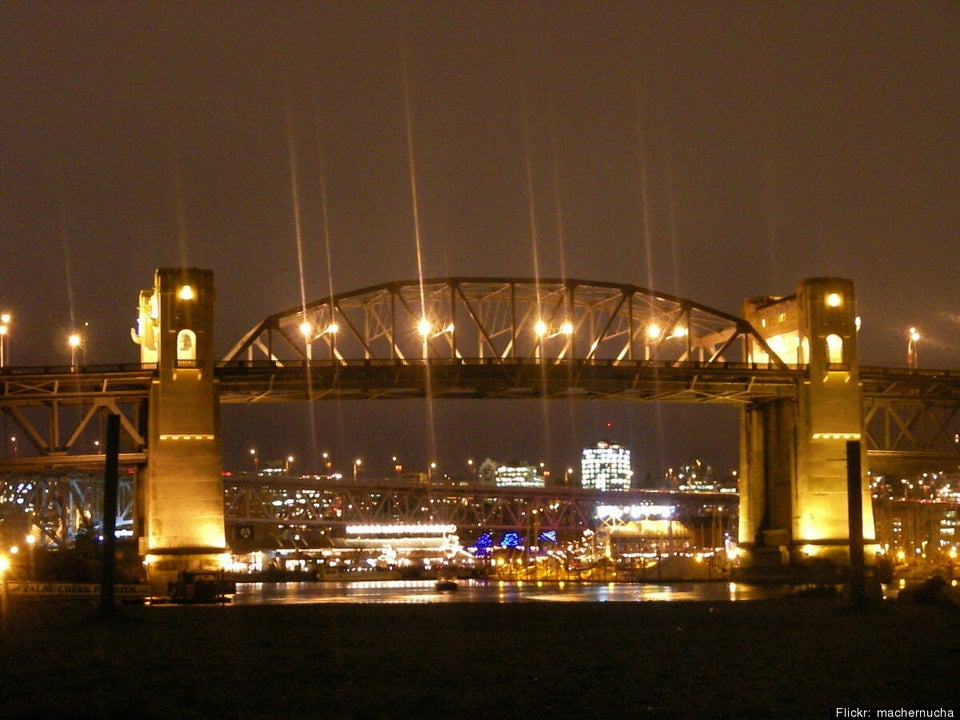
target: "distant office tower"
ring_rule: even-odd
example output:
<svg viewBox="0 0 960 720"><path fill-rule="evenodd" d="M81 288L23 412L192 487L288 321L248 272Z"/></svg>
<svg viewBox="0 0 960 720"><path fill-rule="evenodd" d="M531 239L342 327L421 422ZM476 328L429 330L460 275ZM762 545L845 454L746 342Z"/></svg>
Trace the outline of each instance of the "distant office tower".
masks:
<svg viewBox="0 0 960 720"><path fill-rule="evenodd" d="M581 466L581 483L583 488L588 489L624 491L630 489L631 485L632 472L630 458L630 450L615 443L610 443L602 441L593 446L586 448L582 451Z"/></svg>
<svg viewBox="0 0 960 720"><path fill-rule="evenodd" d="M531 465L524 463L514 463L498 466L496 472L496 487L545 487L545 480L538 466Z"/></svg>

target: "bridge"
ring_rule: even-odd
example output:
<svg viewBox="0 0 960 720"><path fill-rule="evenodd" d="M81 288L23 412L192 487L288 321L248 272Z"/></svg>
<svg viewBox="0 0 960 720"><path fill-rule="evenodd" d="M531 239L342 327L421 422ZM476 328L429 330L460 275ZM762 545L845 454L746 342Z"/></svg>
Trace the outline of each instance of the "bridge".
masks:
<svg viewBox="0 0 960 720"><path fill-rule="evenodd" d="M348 398L553 398L729 404L741 408L740 543L754 552L802 562L794 550L819 546L835 559L847 544L844 443L860 439L868 468L876 472L960 467L960 372L859 366L855 293L852 281L827 277L802 281L793 295L745 299L742 318L688 300L635 286L568 279L446 278L389 283L329 297L270 316L254 325L219 362L212 355L214 292L212 271L176 268L156 271L155 286L141 294L137 342L142 346L139 364L84 367L4 368L0 371L0 412L16 423L23 441L0 462L0 472L17 473L100 466L104 460L94 444L103 412L121 415L121 465L136 468L141 484L136 522L144 554L163 557L170 568L216 555L224 546L218 407L221 403L306 402ZM864 527L874 527L867 509Z"/></svg>

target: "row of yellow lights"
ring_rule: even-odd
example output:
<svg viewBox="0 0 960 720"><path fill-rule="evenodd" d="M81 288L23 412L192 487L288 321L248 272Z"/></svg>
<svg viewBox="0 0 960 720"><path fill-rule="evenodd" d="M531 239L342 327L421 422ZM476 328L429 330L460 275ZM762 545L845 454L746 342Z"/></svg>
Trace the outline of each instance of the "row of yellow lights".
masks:
<svg viewBox="0 0 960 720"><path fill-rule="evenodd" d="M434 324L426 318L421 318L417 325L418 332L424 337L428 337L434 333ZM549 325L543 320L539 318L534 325L534 333L539 337L543 337L549 334ZM647 326L647 336L652 340L660 338L663 332L662 328L655 323ZM302 335L308 338L314 335L314 325L307 320L300 324L299 328ZM557 334L568 336L573 335L575 329L573 324L569 321L564 321L560 326ZM336 334L339 330L338 323L332 322L319 334ZM687 329L682 327L676 327L671 337L680 337L688 335ZM452 333L456 326L451 322L436 334Z"/></svg>

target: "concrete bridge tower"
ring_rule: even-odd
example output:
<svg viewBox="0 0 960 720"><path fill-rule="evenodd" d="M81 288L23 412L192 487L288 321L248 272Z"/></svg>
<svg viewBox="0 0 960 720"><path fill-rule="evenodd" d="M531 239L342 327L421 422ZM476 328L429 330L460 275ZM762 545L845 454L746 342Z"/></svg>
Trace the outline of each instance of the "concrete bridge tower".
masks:
<svg viewBox="0 0 960 720"><path fill-rule="evenodd" d="M214 375L212 336L215 298L213 271L193 268L157 269L154 288L141 291L138 326L132 337L141 347L141 363L156 363L157 371L150 392L148 411L148 460L138 501L138 518L142 526L141 553L146 559L149 581L161 588L181 570L212 570L220 567L220 557L226 550L221 469L219 387Z"/></svg>
<svg viewBox="0 0 960 720"><path fill-rule="evenodd" d="M747 564L759 570L765 567L798 569L824 565L848 565L849 528L847 494L846 443L862 438L863 414L858 359L858 323L854 283L848 279L818 278L801 281L794 296L750 299L744 302L744 316L785 363L809 368L796 397L749 406L741 411L741 469L739 543L748 553ZM871 499L866 474L866 449L861 449L864 542L869 546L875 537ZM749 361L763 364L771 360L757 343L748 349Z"/></svg>

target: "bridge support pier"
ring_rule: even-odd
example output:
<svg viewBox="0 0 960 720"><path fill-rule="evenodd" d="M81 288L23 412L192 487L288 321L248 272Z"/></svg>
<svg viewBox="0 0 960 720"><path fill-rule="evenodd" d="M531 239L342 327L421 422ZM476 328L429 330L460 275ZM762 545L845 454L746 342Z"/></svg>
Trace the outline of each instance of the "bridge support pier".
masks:
<svg viewBox="0 0 960 720"><path fill-rule="evenodd" d="M809 373L798 389L797 400L785 399L748 406L741 411L739 545L743 554L741 559L744 577L793 577L797 579L841 578L849 564L849 523L847 497L847 441L860 440L863 432L862 402L858 365L856 303L853 282L845 279L819 278L801 281L796 295L784 298L761 298L745 301L743 313L775 353L788 364L806 365ZM866 451L861 444L861 481L863 529L870 561L876 551L871 499L866 474ZM750 361L761 363L772 361L756 343L749 348Z"/></svg>
<svg viewBox="0 0 960 720"><path fill-rule="evenodd" d="M149 396L148 439L149 454L142 485L140 517L144 518L139 547L146 563L148 580L157 592L163 592L181 570L204 571L219 569L225 546L218 384L214 376L212 340L215 295L212 270L175 268L156 270L154 288L140 292L139 327L133 339L141 345L141 361L158 366Z"/></svg>

